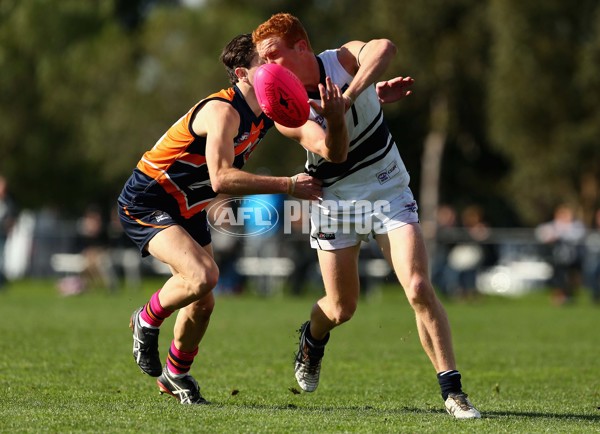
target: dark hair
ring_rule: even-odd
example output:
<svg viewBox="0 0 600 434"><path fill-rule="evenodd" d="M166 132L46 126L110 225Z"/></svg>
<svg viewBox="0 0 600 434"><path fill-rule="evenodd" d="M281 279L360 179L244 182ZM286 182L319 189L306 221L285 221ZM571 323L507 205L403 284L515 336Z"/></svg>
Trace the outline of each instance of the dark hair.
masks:
<svg viewBox="0 0 600 434"><path fill-rule="evenodd" d="M232 85L234 85L239 81L234 71L238 67L250 68L251 63L256 54L256 50L250 33L246 33L237 36L230 41L224 48L220 56L220 60L224 65Z"/></svg>

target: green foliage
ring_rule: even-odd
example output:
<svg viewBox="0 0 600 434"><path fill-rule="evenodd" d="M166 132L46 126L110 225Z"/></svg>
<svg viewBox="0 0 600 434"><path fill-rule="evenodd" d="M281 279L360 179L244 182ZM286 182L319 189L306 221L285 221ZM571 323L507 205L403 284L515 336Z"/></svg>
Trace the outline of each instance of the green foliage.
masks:
<svg viewBox="0 0 600 434"><path fill-rule="evenodd" d="M533 3L492 1L490 10L493 20L492 72L489 83L490 95L490 132L495 146L513 162L513 170L507 184L507 194L511 195L525 218L534 223L560 201L569 201L586 204L588 215L597 205L598 197L586 198L582 186L583 179L589 177L597 182L600 178L600 168L597 162L600 157L599 143L588 134L599 134L598 108L589 104L590 95L598 95L597 79L591 79L589 60L597 56L600 6L594 1L581 2L576 9L560 1L545 2L543 7Z"/></svg>
<svg viewBox="0 0 600 434"><path fill-rule="evenodd" d="M216 310L192 371L212 405L192 408L178 404L173 398L159 395L154 379L142 374L131 357L131 333L127 326L130 313L147 299L161 282L145 282L146 291L127 290L116 294L97 292L66 298L58 297L52 282L21 281L0 294L0 401L0 425L5 432L195 432L322 432L411 432L426 433L469 432L586 433L598 431L597 310L582 299L577 304L564 308L553 307L544 294L516 300L486 298L475 304L448 304L447 309L451 319L459 367L463 375L463 385L484 416L480 421L455 421L444 412L433 369L420 346L412 312L398 287L390 287L362 301L353 320L333 332L323 363L321 384L316 392L295 394L291 389L298 389L293 376L292 360L297 340L296 329L306 318L317 294L299 298L222 297L218 297ZM172 335L173 318L168 319L161 332L160 347L163 358Z"/></svg>
<svg viewBox="0 0 600 434"><path fill-rule="evenodd" d="M23 206L57 205L63 207L75 206L89 200L87 193L101 188L101 179L96 178L96 162L87 158L85 143L80 138L86 116L93 116L102 96L112 89L95 78L116 79L107 75L105 68L98 68L96 54L116 49L96 42L110 24L108 12L97 3L89 2L65 1L58 8L55 1L38 1L14 2L3 17L0 33L2 52L0 56L0 68L4 71L1 86L0 114L6 121L0 129L0 171L5 172L12 183L11 188ZM123 61L118 59L114 69L123 69Z"/></svg>
<svg viewBox="0 0 600 434"><path fill-rule="evenodd" d="M358 6L350 0L304 1L207 0L200 8L185 8L172 1L156 1L138 19L135 27L114 2L65 0L2 0L0 10L0 171L8 177L13 192L24 207L54 206L77 213L90 201L110 206L142 153L198 99L229 85L218 57L223 45L237 34L250 31L274 12L288 11L302 18L316 52L356 39L391 38L399 52L386 75L415 77L414 95L405 101L385 107L387 118L412 177L412 189L418 196L424 140L431 131L441 132L446 138L440 186L440 199L460 207L475 202L483 204L492 223L499 226L518 223L535 224L547 216L556 203L567 200L579 203L586 217L600 205L600 115L596 98L600 91L600 7L596 0L583 0L575 7L563 1L530 2L477 0L403 2L376 0ZM305 158L302 148L272 132L247 166L252 172L267 167L275 175L289 174L300 170ZM30 188L43 177L43 188Z"/></svg>

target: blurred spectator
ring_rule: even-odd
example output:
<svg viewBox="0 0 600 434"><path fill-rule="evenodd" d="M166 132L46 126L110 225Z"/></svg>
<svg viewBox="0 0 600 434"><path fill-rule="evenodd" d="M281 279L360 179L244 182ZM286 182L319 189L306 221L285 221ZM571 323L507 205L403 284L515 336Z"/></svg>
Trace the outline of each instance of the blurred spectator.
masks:
<svg viewBox="0 0 600 434"><path fill-rule="evenodd" d="M483 266L495 264L495 254L491 245L485 243L490 235L490 228L484 218L484 213L482 208L476 205L472 205L465 208L461 213L460 239L465 241L461 241L452 248L448 256L449 271L447 273L449 293L464 299L474 298L478 293L476 283L477 275Z"/></svg>
<svg viewBox="0 0 600 434"><path fill-rule="evenodd" d="M52 259L55 254L66 252L73 253L73 246L75 235L73 228L73 222L69 222L63 219L58 208L51 206L45 206L36 213L33 237L33 243L31 259L31 275L35 277L46 277L51 276L57 271L52 263Z"/></svg>
<svg viewBox="0 0 600 434"><path fill-rule="evenodd" d="M101 287L111 290L115 290L117 286L117 280L114 268L108 247L108 240L107 231L101 211L98 207L92 205L87 208L77 224L79 243L79 249L84 259L84 268L82 275L84 287Z"/></svg>
<svg viewBox="0 0 600 434"><path fill-rule="evenodd" d="M109 223L107 229L108 246L110 257L112 260L112 265L120 271L125 279L126 287L133 289L141 289L141 272L142 263L138 248L125 233L119 219L118 209L115 205L111 212Z"/></svg>
<svg viewBox="0 0 600 434"><path fill-rule="evenodd" d="M539 225L536 229L536 237L548 247L550 260L553 267L552 283L554 287L553 300L558 304L572 302L578 285L581 270L582 254L581 244L586 232L583 222L576 218L573 208L566 204L562 204L555 208L553 220Z"/></svg>
<svg viewBox="0 0 600 434"><path fill-rule="evenodd" d="M594 221L591 229L585 239L585 251L583 267L585 284L590 289L591 293L592 302L597 305L600 305L600 209L598 209L594 216Z"/></svg>
<svg viewBox="0 0 600 434"><path fill-rule="evenodd" d="M5 248L7 239L15 224L18 216L17 206L9 194L7 180L0 174L0 290L4 287L7 282L5 274Z"/></svg>

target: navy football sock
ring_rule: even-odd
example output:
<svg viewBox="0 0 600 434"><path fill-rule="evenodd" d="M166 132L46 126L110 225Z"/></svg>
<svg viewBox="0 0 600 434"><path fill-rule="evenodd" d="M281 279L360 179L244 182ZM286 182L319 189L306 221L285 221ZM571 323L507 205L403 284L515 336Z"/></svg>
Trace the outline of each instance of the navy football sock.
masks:
<svg viewBox="0 0 600 434"><path fill-rule="evenodd" d="M330 335L328 332L324 339L320 340L315 339L311 334L310 331L310 323L309 323L305 330L305 332L304 336L307 343L309 347L310 347L317 350L322 349L323 350L329 339Z"/></svg>
<svg viewBox="0 0 600 434"><path fill-rule="evenodd" d="M448 371L444 371L437 374L437 378L441 389L441 393L444 400L445 401L450 393L455 393L457 394L462 393L461 376L458 370L450 370Z"/></svg>

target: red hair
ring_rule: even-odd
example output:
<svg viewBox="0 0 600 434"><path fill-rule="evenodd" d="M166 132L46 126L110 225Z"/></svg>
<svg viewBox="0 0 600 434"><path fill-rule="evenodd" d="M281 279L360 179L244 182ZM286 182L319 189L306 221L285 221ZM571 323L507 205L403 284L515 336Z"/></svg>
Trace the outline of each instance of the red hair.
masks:
<svg viewBox="0 0 600 434"><path fill-rule="evenodd" d="M288 13L280 13L272 15L270 19L258 26L252 33L253 42L256 44L266 39L273 37L278 37L282 39L290 49L295 43L301 40L306 41L308 47L312 52L312 48L306 31L298 18Z"/></svg>

